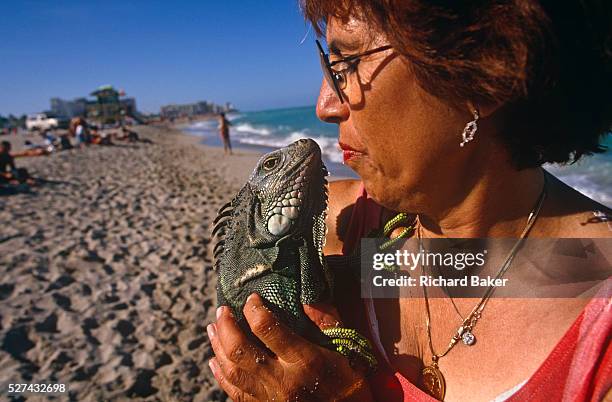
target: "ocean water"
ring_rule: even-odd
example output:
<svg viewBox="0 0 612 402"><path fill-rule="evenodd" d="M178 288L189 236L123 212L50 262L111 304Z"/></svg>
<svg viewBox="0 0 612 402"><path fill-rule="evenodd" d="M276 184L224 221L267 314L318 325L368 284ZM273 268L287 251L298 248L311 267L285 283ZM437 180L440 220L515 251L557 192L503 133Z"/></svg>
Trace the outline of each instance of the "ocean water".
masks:
<svg viewBox="0 0 612 402"><path fill-rule="evenodd" d="M317 119L314 106L228 114L227 118L231 121L230 133L233 146L254 146L265 150L284 146L298 139L308 137L314 139L320 146L328 167L333 175L357 177L354 173L342 165L342 154L337 145L337 125L324 123ZM610 148L606 153L584 158L576 164L564 166L554 165L545 165L546 169L567 184L607 206L612 206L612 135L608 135L604 144ZM204 143L217 146L221 144L217 129L217 120L209 120L194 123L184 129L187 133L201 137Z"/></svg>
<svg viewBox="0 0 612 402"><path fill-rule="evenodd" d="M316 116L314 106L310 107L303 107L249 112L231 113L226 116L231 123L230 132L232 143L253 145L276 148L284 146L301 138L309 137L317 141L325 158L330 161L342 164L342 154L337 147L337 129L335 125L321 122ZM205 140L211 141L210 135L218 136L217 125L217 120L196 122L186 129L189 133L203 136Z"/></svg>

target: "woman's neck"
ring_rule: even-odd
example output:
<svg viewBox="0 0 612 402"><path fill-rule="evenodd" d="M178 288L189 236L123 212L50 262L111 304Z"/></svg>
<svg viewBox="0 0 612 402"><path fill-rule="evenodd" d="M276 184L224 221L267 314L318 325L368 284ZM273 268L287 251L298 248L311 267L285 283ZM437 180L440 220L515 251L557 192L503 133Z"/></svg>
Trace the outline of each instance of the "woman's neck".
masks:
<svg viewBox="0 0 612 402"><path fill-rule="evenodd" d="M526 225L528 215L534 208L543 189L544 183L544 169L538 168L518 171L510 169L504 172L499 169L488 169L486 174L475 183L459 202L448 202L444 199L432 200L419 216L422 227L422 235L429 238L438 237L456 238L493 237L518 237Z"/></svg>

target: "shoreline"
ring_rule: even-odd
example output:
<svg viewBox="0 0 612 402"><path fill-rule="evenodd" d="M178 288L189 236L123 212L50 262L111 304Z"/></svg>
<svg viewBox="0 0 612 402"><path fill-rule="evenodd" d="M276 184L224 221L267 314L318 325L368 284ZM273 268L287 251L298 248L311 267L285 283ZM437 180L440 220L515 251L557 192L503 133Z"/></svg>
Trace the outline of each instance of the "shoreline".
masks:
<svg viewBox="0 0 612 402"><path fill-rule="evenodd" d="M359 179L356 173L343 164L324 159L324 162L329 172L328 181L333 181L349 179ZM206 147L217 148L223 148L223 145L218 135L203 136L190 133L188 129L191 125L188 123L182 123L171 126L180 131L187 136L199 139L198 143ZM278 149L278 147L274 147L262 145L248 144L232 142L232 149L247 152L255 153L261 156L274 150ZM201 121L213 119L211 118L207 119L202 119Z"/></svg>

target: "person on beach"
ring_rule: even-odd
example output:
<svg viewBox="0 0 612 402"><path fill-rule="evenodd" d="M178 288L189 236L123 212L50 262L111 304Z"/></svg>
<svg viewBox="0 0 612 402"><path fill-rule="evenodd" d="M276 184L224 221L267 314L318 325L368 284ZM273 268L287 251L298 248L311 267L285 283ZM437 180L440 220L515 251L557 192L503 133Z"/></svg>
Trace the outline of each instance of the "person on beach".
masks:
<svg viewBox="0 0 612 402"><path fill-rule="evenodd" d="M56 150L56 145L57 139L53 134L51 130L44 130L41 134L41 136L43 140L45 149L50 153L51 153Z"/></svg>
<svg viewBox="0 0 612 402"><path fill-rule="evenodd" d="M7 141L2 141L0 144L0 181L7 182L13 178L13 174L16 170L14 159L10 152L11 150L11 143Z"/></svg>
<svg viewBox="0 0 612 402"><path fill-rule="evenodd" d="M24 145L25 149L21 151L13 153L13 157L25 157L40 156L44 156L49 155L49 151L46 145L35 144L28 140L25 140Z"/></svg>
<svg viewBox="0 0 612 402"><path fill-rule="evenodd" d="M97 127L92 127L89 131L89 140L88 142L93 145L113 145L107 132L103 130L99 131Z"/></svg>
<svg viewBox="0 0 612 402"><path fill-rule="evenodd" d="M72 144L70 140L69 135L68 133L63 133L65 134L60 135L59 142L60 140L60 146L62 150L68 150L73 148Z"/></svg>
<svg viewBox="0 0 612 402"><path fill-rule="evenodd" d="M12 144L8 141L2 141L0 144L0 183L4 184L9 183L13 184L26 183L30 183L31 178L28 172L25 168L17 168L15 164L13 155L11 153Z"/></svg>
<svg viewBox="0 0 612 402"><path fill-rule="evenodd" d="M90 137L85 119L79 117L76 118L72 119L70 126L70 132L74 135L77 147L82 148L88 145L90 141Z"/></svg>
<svg viewBox="0 0 612 402"><path fill-rule="evenodd" d="M230 140L229 127L232 124L225 118L225 113L221 112L219 115L219 130L221 138L223 142L224 150L225 154L232 154L232 149Z"/></svg>
<svg viewBox="0 0 612 402"><path fill-rule="evenodd" d="M325 255L350 255L366 235L403 211L409 222L405 227L419 242L439 238L508 238L512 239L611 238L610 210L564 184L542 169L544 163L567 163L604 150L600 143L612 123L611 8L598 1L555 1L519 0L452 2L351 0L345 1L301 0L304 15L326 39L328 52L317 42L324 77L317 102L317 115L322 121L337 124L345 164L357 172L361 179L330 182ZM340 321L370 336L380 366L372 376L352 367L346 358L295 335L266 308L258 295L251 295L244 309L247 322L260 343L254 342L239 328L227 306L218 308L216 322L206 327L215 354L209 364L215 379L233 400L478 401L612 401L612 288L608 259L607 270L597 273L588 265L580 272L560 271L552 263L532 267L529 282L567 291L579 283L582 297L544 298L490 298L486 295L457 299L438 288L441 297L429 298L426 290L412 298L376 299L360 296L359 284L352 284L346 273L336 272L335 307L312 305L303 308L320 328ZM503 273L501 262L493 272Z"/></svg>
<svg viewBox="0 0 612 402"><path fill-rule="evenodd" d="M138 135L135 131L131 130L124 126L121 127L122 136L117 138L120 140L126 140L129 142L137 142L140 140Z"/></svg>

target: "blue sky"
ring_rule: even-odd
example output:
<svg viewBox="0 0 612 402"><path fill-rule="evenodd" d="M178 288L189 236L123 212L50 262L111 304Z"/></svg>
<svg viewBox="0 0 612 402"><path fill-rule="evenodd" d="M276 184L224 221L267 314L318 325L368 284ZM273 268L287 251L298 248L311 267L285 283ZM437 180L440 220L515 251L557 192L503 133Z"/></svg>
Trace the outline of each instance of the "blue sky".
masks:
<svg viewBox="0 0 612 402"><path fill-rule="evenodd" d="M138 108L146 112L157 112L162 104L210 100L219 103L230 101L243 111L314 104L320 83L321 74L314 43L314 34L310 32L305 42L299 45L308 28L299 12L297 0L183 1L172 2L132 1L25 1L3 2L0 26L0 115L37 112L49 108L49 98L55 96L70 99L88 94L100 85L111 84L126 91L127 95L136 97Z"/></svg>

